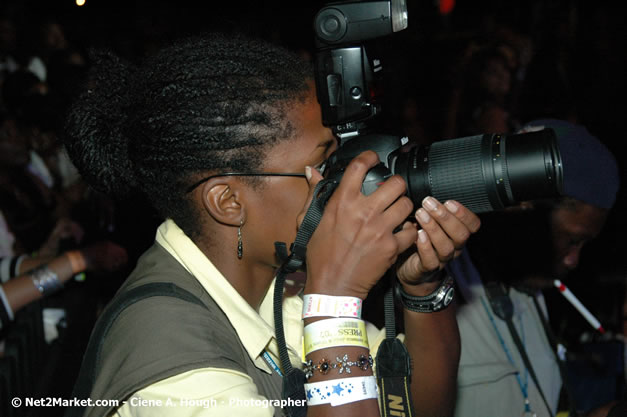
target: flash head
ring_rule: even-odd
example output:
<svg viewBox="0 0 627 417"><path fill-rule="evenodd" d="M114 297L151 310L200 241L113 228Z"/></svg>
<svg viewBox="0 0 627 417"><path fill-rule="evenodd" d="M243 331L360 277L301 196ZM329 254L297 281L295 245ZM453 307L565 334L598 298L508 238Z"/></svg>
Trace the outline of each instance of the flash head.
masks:
<svg viewBox="0 0 627 417"><path fill-rule="evenodd" d="M405 29L408 22L406 0L386 0L384 1L357 1L329 4L318 12L314 20L314 31L319 42L326 45L347 44L380 37Z"/></svg>
<svg viewBox="0 0 627 417"><path fill-rule="evenodd" d="M406 0L391 0L391 6L392 28L393 32L397 32L406 29L408 25L408 16L407 9Z"/></svg>
<svg viewBox="0 0 627 417"><path fill-rule="evenodd" d="M365 41L386 36L407 28L408 18L406 0L379 0L377 1L348 1L328 4L319 11L314 18L314 30L316 37L315 74L317 96L322 110L323 125L333 128L337 135L352 135L361 130L365 122L379 113L381 96L380 90L382 69L381 61L377 59L370 60L367 55Z"/></svg>

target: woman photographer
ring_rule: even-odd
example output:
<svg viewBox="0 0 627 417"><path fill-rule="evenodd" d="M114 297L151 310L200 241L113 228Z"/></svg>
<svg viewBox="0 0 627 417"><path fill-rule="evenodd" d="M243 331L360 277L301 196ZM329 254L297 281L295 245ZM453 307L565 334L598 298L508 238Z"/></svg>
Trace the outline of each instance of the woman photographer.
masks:
<svg viewBox="0 0 627 417"><path fill-rule="evenodd" d="M116 195L141 191L165 220L157 232L155 245L145 253L116 298L146 283L169 282L191 293L199 302L161 296L140 299L122 312L104 338L90 398L129 400L119 407L88 407L84 415L156 416L227 415L269 416L282 414L279 408L260 406L264 399L280 399L281 386L279 358L272 319L272 289L278 262L274 242L292 243L321 175L317 170L337 147L332 131L322 125L310 68L294 55L279 47L240 36L209 35L182 40L162 50L134 69L110 54L99 55L87 90L71 111L66 142L74 163L92 185ZM479 228L479 218L453 200L442 204L429 197L415 214L422 231L406 220L415 208L405 194L405 182L395 175L368 197L360 192L365 173L379 162L375 152L364 152L350 163L307 247L305 297L334 304L340 296L359 303L402 253L413 248L414 253L397 269L404 292L421 297L433 292L442 282L430 278L456 255L472 232ZM421 415L443 415L451 412L459 352L459 339L453 308L432 314L405 311L406 344L414 362L413 401ZM372 368L365 336L356 345L326 345L314 335L310 342L317 346L304 352L311 362L309 386L332 379L344 396L349 390L339 386L359 380L371 383ZM352 392L342 405L332 406L322 398L309 398L308 416L379 416L375 390L371 387L364 392ZM303 302L298 296L284 298L284 325L292 364L302 368ZM334 331L347 320L306 314L305 327ZM347 308L350 315L359 318L358 309Z"/></svg>

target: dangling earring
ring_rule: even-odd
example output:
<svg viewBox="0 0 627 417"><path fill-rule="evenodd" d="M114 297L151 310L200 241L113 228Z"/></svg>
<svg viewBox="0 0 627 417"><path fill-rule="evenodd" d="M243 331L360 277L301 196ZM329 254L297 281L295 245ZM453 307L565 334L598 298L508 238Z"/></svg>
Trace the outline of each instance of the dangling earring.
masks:
<svg viewBox="0 0 627 417"><path fill-rule="evenodd" d="M242 234L241 230L243 225L243 220L241 220L240 223L237 234L238 234L237 251L237 255L238 259L242 259L243 253L243 249Z"/></svg>

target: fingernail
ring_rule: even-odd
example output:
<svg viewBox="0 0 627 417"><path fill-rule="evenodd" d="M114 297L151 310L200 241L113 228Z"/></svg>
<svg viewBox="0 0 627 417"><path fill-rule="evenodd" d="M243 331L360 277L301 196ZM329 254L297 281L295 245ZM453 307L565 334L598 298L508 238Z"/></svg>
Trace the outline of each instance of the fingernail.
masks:
<svg viewBox="0 0 627 417"><path fill-rule="evenodd" d="M306 166L305 169L305 173L307 181L310 181L312 176L312 168L310 166Z"/></svg>
<svg viewBox="0 0 627 417"><path fill-rule="evenodd" d="M449 200L445 202L445 205L450 212L455 213L458 211L459 207L455 202Z"/></svg>
<svg viewBox="0 0 627 417"><path fill-rule="evenodd" d="M434 211L437 209L437 206L435 201L436 200L431 197L425 197L427 198L423 199L423 206L429 210Z"/></svg>
<svg viewBox="0 0 627 417"><path fill-rule="evenodd" d="M425 243L427 242L427 236L426 232L423 229L419 229L418 232L418 238L420 242Z"/></svg>
<svg viewBox="0 0 627 417"><path fill-rule="evenodd" d="M426 211L421 208L416 213L417 218L424 223L428 223L430 220L431 219L429 215Z"/></svg>

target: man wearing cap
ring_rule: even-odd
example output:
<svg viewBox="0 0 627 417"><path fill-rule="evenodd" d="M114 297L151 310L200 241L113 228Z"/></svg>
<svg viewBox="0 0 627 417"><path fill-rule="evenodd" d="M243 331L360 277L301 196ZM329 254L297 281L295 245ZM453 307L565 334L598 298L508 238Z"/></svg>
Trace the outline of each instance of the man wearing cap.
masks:
<svg viewBox="0 0 627 417"><path fill-rule="evenodd" d="M461 338L461 356L458 377L458 391L455 415L461 417L500 417L523 416L552 417L556 415L562 385L561 362L548 325L546 306L541 291L577 267L582 246L599 234L615 201L619 185L618 168L614 157L608 149L584 127L563 121L546 119L529 123L522 131L530 131L551 128L555 131L561 152L564 180L563 197L555 200L527 202L512 209L483 215L481 231L470 240L464 253L450 264L449 271L457 282L459 303L457 315Z"/></svg>

